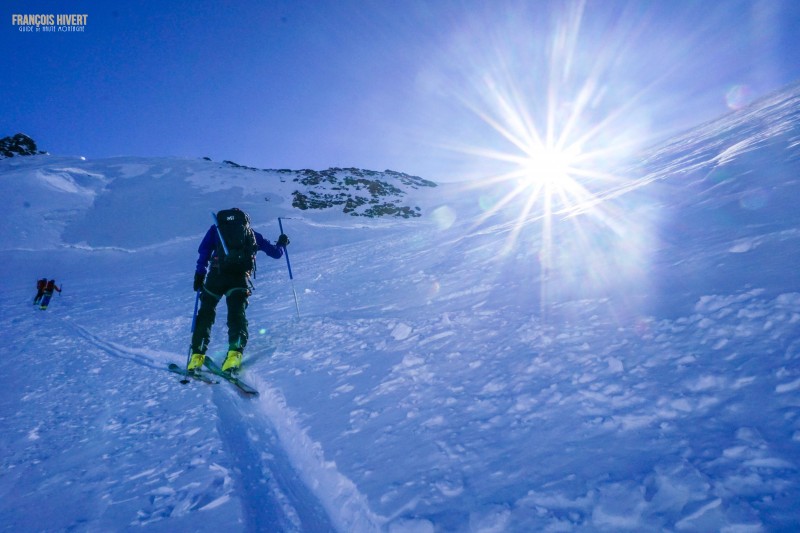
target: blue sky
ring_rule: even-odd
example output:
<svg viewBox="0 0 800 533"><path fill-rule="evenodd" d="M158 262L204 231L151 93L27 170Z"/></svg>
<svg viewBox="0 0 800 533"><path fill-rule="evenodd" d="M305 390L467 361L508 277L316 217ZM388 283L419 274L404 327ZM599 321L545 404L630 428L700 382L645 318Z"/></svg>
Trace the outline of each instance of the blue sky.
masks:
<svg viewBox="0 0 800 533"><path fill-rule="evenodd" d="M633 148L717 116L799 79L800 3L787 0L697 2L681 1L449 1L256 1L214 2L195 0L112 2L10 0L3 3L0 29L3 75L0 81L0 136L24 131L51 153L95 158L119 155L209 157L264 168L321 169L336 166L399 170L442 181L493 173L505 157L522 149L514 132L533 132L594 148L613 161L633 153ZM11 14L88 13L84 32L66 33L22 32L12 22Z"/></svg>

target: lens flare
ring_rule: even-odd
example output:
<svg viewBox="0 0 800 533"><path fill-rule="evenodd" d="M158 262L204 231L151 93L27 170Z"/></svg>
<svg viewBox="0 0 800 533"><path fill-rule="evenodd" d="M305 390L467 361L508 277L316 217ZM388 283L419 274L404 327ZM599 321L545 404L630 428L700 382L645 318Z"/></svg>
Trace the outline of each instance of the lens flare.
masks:
<svg viewBox="0 0 800 533"><path fill-rule="evenodd" d="M748 86L744 85L735 85L728 90L725 97L726 103L729 109L736 111L744 108L751 102L751 92Z"/></svg>
<svg viewBox="0 0 800 533"><path fill-rule="evenodd" d="M455 211L447 205L436 208L432 213L432 217L435 221L439 229L442 230L448 229L455 223L457 216Z"/></svg>
<svg viewBox="0 0 800 533"><path fill-rule="evenodd" d="M453 98L471 113L486 133L479 142L456 145L449 142L448 147L478 160L490 161L498 171L470 182L470 187L483 189L479 200L481 211L473 229L502 213L516 213L510 221L492 227L507 234L499 257L523 257L513 251L521 245L539 247L535 254L540 272L540 297L543 310L547 299L581 286L604 287L617 283L637 283L645 276L648 251L653 248L646 216L633 221L629 212L613 206L611 201L634 189L629 180L612 172L647 140L637 116L631 110L646 91L616 95L610 74L623 44L587 49L578 43L586 2L575 2L571 8L555 14L551 42L522 51L519 39L507 41L495 34L485 42L472 36L482 46L477 54L470 48L471 71L453 93ZM512 36L525 34L512 27L502 34ZM531 237L532 230L539 230L536 239ZM545 51L547 58L535 57Z"/></svg>

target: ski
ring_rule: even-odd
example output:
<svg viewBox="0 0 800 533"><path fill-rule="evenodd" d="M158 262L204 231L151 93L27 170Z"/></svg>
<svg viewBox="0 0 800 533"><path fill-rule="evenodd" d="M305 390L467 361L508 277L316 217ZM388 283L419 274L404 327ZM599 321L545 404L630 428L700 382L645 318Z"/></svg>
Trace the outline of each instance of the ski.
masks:
<svg viewBox="0 0 800 533"><path fill-rule="evenodd" d="M188 373L185 368L181 367L174 363L170 363L168 367L170 371L181 375L187 378L186 380L182 380L182 383L188 383L188 378L194 379L200 381L211 384L215 384L220 383L207 375L198 372Z"/></svg>
<svg viewBox="0 0 800 533"><path fill-rule="evenodd" d="M206 357L204 363L208 370L212 373L228 381L233 384L243 393L250 396L258 396L258 391L235 376L228 372L224 372L210 357Z"/></svg>

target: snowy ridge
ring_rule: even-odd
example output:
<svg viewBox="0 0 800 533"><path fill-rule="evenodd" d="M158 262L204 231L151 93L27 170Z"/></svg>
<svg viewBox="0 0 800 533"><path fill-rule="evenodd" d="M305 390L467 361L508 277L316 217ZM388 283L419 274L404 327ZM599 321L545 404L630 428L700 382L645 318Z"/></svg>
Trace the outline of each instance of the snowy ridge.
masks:
<svg viewBox="0 0 800 533"><path fill-rule="evenodd" d="M74 245L131 249L198 234L197 228L209 224L208 213L226 206L237 206L250 212L256 223L282 215L326 211L328 217L341 218L341 214L359 215L353 218L377 217L398 218L419 217L423 211L418 202L420 190L436 186L431 182L389 170L380 172L358 169L330 169L319 172L309 170L297 171L258 170L201 160L122 158L94 161L45 155L0 160L0 183L14 209L10 230L1 236L0 249L46 249ZM298 207L298 194L317 198L319 205ZM166 234L162 231L163 220L171 220L174 224ZM162 191L154 198L153 191Z"/></svg>
<svg viewBox="0 0 800 533"><path fill-rule="evenodd" d="M381 530L380 524L386 522L371 511L367 499L360 493L354 483L341 474L336 468L336 463L325 459L323 446L309 438L307 431L298 420L298 416L287 406L285 398L260 378L254 382L261 393L260 409L273 422L290 459L302 476L309 487L317 494L335 525L338 531L350 531L356 533L376 532Z"/></svg>
<svg viewBox="0 0 800 533"><path fill-rule="evenodd" d="M352 217L335 209L305 211L292 207L292 184L266 172L203 161L127 158L90 162L41 155L0 161L0 194L9 201L7 227L0 239L5 288L0 293L0 325L11 361L0 397L0 521L8 530L321 531L403 533L573 531L793 531L800 522L796 503L800 498L800 211L798 87L793 88L659 146L625 171L631 182L588 207L551 218L546 235L541 212L519 220L526 198L504 203L508 185L465 188L455 184L407 191L424 216L407 219ZM285 263L261 256L248 311L250 338L245 354L244 378L260 389L261 397L246 401L228 383L182 385L166 366L186 361L194 295L191 288L198 241L210 223L209 211L233 205L245 208L266 238L276 239L278 215L284 219L301 315L298 321ZM31 307L34 281L45 275L65 285L45 313ZM225 307L220 305L208 355L220 362L226 350ZM545 240L554 243L545 261Z"/></svg>

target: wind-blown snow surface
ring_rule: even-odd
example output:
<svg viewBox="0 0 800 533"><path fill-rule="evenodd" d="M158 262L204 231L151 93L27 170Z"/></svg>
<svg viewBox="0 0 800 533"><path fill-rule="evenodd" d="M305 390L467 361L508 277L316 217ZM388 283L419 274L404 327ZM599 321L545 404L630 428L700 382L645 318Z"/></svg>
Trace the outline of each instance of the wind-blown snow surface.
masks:
<svg viewBox="0 0 800 533"><path fill-rule="evenodd" d="M6 207L2 237L2 330L6 353L4 386L0 395L0 523L5 531L316 531L416 533L433 532L626 531L790 531L800 525L800 277L797 272L800 246L798 92L796 87L741 113L707 124L646 155L643 164L627 170L625 186L604 193L605 203L553 219L552 254L543 259L542 220L532 217L519 227L520 199L485 217L504 191L443 186L419 194L425 216L418 220L364 220L330 212L300 213L290 208L288 183L199 161L124 158L93 162L49 156L0 160L0 184ZM243 376L262 392L258 399L241 398L228 383L181 385L165 366L185 362L194 297L191 288L196 246L210 223L209 210L244 206L267 238L276 239L278 216L295 216L285 224L302 318L297 320L285 262L261 257L248 312L251 332ZM53 276L65 287L45 313L31 308L35 278ZM219 361L226 346L222 304L210 352Z"/></svg>

